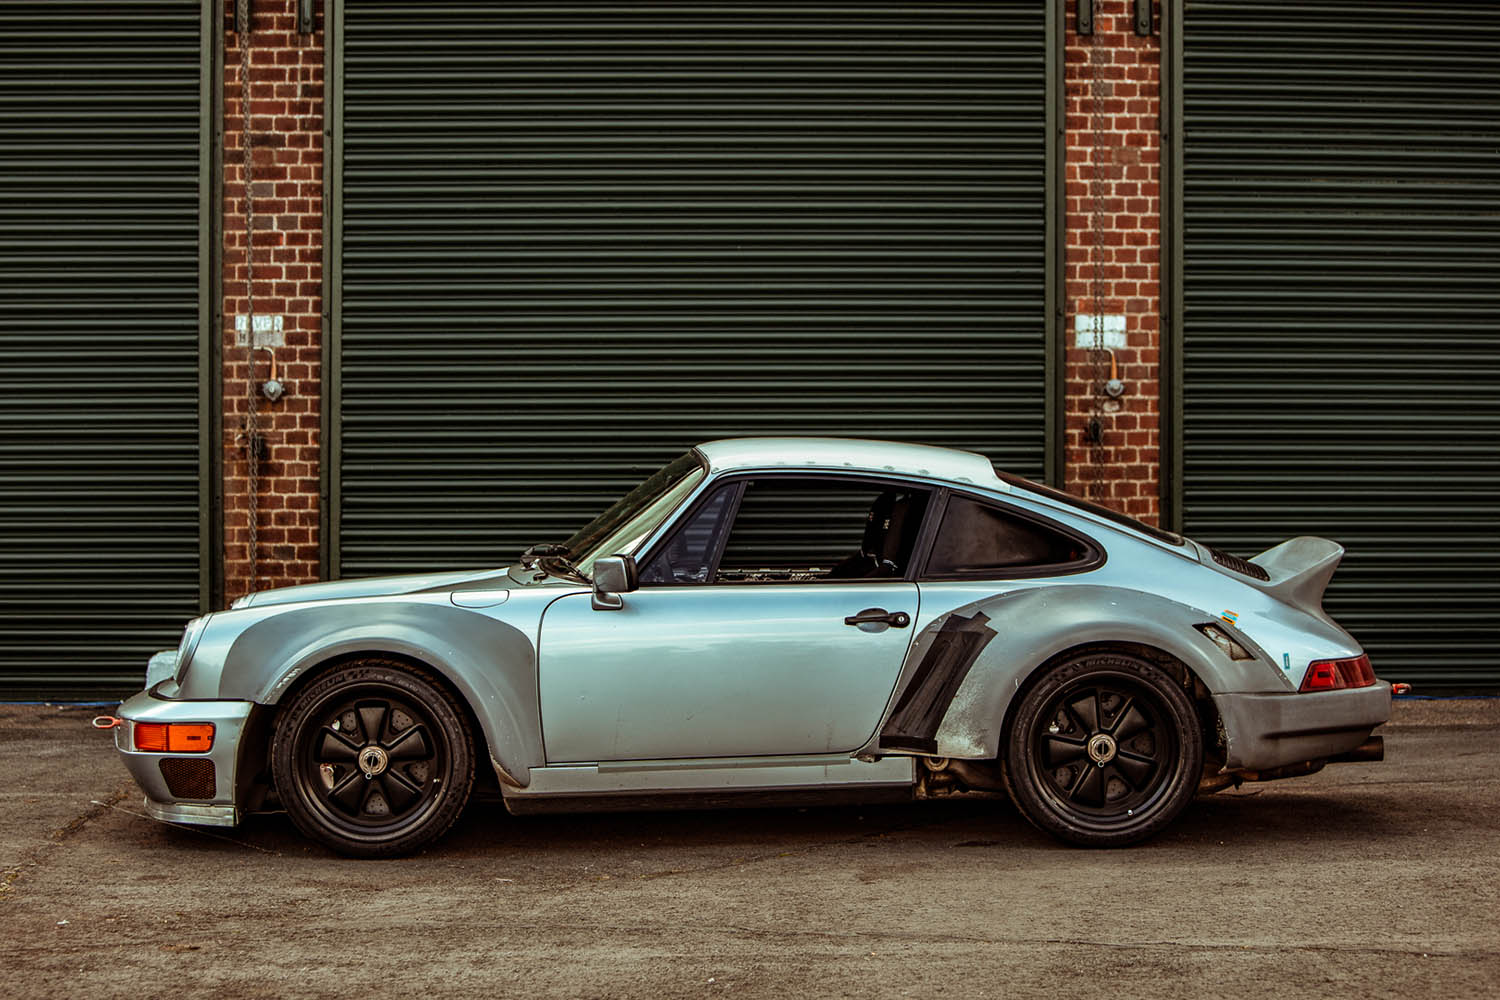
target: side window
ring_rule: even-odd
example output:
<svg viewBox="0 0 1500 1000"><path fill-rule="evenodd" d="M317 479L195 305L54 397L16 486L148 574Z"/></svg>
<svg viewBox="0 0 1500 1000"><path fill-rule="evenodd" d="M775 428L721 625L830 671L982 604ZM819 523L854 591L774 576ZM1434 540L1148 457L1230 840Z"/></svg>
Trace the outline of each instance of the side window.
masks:
<svg viewBox="0 0 1500 1000"><path fill-rule="evenodd" d="M714 578L715 582L736 583L804 582L825 579L864 579L897 578L905 576L929 496L926 490L865 482L774 477L748 482Z"/></svg>
<svg viewBox="0 0 1500 1000"><path fill-rule="evenodd" d="M641 584L705 584L726 525L726 517L738 487L731 485L719 489L698 508L687 523L674 533L665 547L640 570L639 579Z"/></svg>
<svg viewBox="0 0 1500 1000"><path fill-rule="evenodd" d="M1040 523L960 495L954 495L949 500L924 573L930 577L981 577L998 571L1007 575L1029 568L1041 569L1080 568L1092 561L1095 553L1081 541Z"/></svg>

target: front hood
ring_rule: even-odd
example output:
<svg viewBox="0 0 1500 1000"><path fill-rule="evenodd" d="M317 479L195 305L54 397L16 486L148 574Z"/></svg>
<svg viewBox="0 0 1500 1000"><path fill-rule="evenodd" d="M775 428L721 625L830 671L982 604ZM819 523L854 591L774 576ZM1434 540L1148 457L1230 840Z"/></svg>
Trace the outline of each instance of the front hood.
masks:
<svg viewBox="0 0 1500 1000"><path fill-rule="evenodd" d="M233 606L237 608L393 595L451 588L488 579L506 579L506 571L502 569L485 569L343 580L289 587L259 592L237 600Z"/></svg>

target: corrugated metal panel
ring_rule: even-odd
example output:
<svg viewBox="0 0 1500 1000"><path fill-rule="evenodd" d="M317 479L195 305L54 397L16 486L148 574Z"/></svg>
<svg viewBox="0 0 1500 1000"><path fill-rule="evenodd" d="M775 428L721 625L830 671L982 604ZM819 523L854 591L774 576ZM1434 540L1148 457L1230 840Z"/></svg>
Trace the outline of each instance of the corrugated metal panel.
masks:
<svg viewBox="0 0 1500 1000"><path fill-rule="evenodd" d="M1500 148L1500 8L1491 3L1273 2L1188 2L1184 29L1184 510L1187 531L1244 555L1290 535L1308 532L1338 539L1350 551L1328 595L1327 608L1368 646L1381 676L1431 684L1493 685L1499 682L1500 606Z"/></svg>
<svg viewBox="0 0 1500 1000"><path fill-rule="evenodd" d="M343 149L339 572L347 576L434 565L486 565L509 559L526 543L562 539L646 473L702 439L758 433L821 433L899 438L970 447L1032 477L1043 471L1045 4L375 4L350 1L345 7Z"/></svg>
<svg viewBox="0 0 1500 1000"><path fill-rule="evenodd" d="M0 692L73 696L138 687L149 653L175 644L184 622L199 608L198 300L200 7L197 0L144 4L57 2L0 4L0 376L5 383L0 412Z"/></svg>

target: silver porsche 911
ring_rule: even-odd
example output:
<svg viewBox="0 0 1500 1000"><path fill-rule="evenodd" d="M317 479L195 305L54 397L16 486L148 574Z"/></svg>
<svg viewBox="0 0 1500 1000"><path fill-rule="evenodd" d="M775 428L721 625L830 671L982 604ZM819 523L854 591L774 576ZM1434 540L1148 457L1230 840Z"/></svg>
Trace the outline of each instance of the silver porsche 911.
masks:
<svg viewBox="0 0 1500 1000"><path fill-rule="evenodd" d="M1392 686L1376 679L1360 645L1321 609L1322 594L1344 551L1332 541L1300 536L1246 561L1000 471L978 454L905 444L790 437L707 442L671 462L565 542L534 546L509 568L326 583L258 593L189 623L178 649L152 658L145 690L122 704L116 744L156 819L231 826L248 813L283 808L305 834L349 856L394 856L433 841L453 824L489 768L510 812L1006 794L1036 827L1077 845L1114 846L1138 842L1167 826L1195 795L1241 782L1305 775L1333 762L1382 758L1374 728L1387 719Z"/></svg>

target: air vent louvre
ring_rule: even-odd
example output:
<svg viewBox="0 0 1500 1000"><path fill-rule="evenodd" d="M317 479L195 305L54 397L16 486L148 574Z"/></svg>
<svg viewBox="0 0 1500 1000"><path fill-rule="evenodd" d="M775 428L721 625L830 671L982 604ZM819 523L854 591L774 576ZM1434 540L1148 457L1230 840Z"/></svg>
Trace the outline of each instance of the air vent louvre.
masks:
<svg viewBox="0 0 1500 1000"><path fill-rule="evenodd" d="M1270 579L1267 572L1259 566L1247 560L1210 547L1209 552L1216 563L1230 570L1267 583Z"/></svg>

